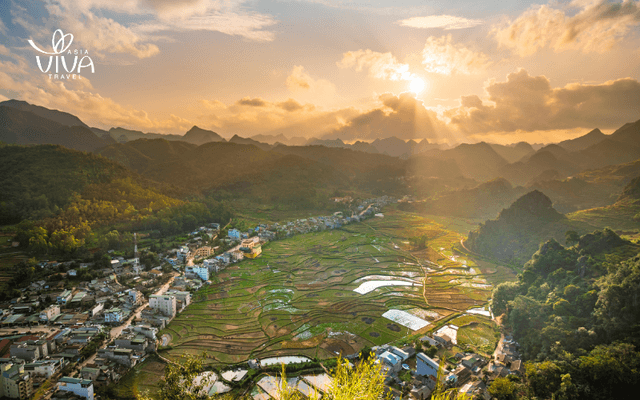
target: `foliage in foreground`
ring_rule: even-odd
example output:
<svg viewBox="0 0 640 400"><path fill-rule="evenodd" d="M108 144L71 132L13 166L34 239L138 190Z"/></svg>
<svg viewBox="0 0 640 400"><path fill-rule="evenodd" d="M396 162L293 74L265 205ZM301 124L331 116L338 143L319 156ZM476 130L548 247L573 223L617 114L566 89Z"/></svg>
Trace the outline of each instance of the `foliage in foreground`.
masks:
<svg viewBox="0 0 640 400"><path fill-rule="evenodd" d="M315 400L322 398L328 400L389 400L393 397L384 384L385 376L382 371L382 365L376 362L375 356L363 360L353 367L346 359L338 358L335 367L330 373L333 382L327 392L322 396L314 391L308 399ZM200 356L184 355L181 363L172 363L166 366L164 379L160 384L159 400L206 400L211 398L203 389L207 382L206 379L196 379L203 371L203 363L206 358L206 352ZM294 387L288 384L285 367L283 363L279 381L278 394L279 400L304 400L306 397ZM432 395L431 400L463 400L468 399L466 395L458 393L457 388L446 390L439 384ZM222 399L252 398L246 395L242 398L229 394L221 395L215 398ZM151 397L140 395L136 400L151 400Z"/></svg>

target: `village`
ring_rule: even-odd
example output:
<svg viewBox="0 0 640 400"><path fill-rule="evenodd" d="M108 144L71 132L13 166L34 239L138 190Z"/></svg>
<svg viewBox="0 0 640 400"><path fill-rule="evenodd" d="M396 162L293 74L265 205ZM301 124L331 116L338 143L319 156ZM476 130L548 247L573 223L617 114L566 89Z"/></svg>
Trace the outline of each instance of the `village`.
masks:
<svg viewBox="0 0 640 400"><path fill-rule="evenodd" d="M99 278L78 281L79 270L92 266L76 262L61 263L42 261L38 267L51 270L51 275L61 275L54 272L66 268L65 277L72 280L46 279L33 282L22 290L22 296L0 305L0 396L19 399L39 398L54 399L95 399L100 388L117 382L135 366L167 343L165 337L158 337L158 332L168 325L174 317L186 308L199 288L210 283L210 277L234 262L261 256L265 243L299 234L334 229L369 218L384 218L381 208L397 200L386 197L361 201L348 216L343 212L280 223L260 224L244 231L211 223L189 234L189 240L181 246L158 254L159 264L145 269L141 264L136 242L134 246L134 257L129 259L114 255L107 266L97 271ZM487 384L495 377L523 373L515 343L508 338L502 338L494 355L496 359L489 362L476 354L456 354L456 364L449 360L445 363L448 371L441 369L439 360L421 352L422 347L448 347L452 341L445 335L423 336L420 346L397 347L386 345L373 348L373 354L382 365L388 387L396 394L407 391L414 399L427 399L436 386L436 377L442 377L448 386L459 387L462 392L488 399ZM261 361L256 359L248 362L250 368L261 369ZM211 246L207 244L218 238L221 245ZM327 387L309 383L321 392ZM346 356L354 361L358 354Z"/></svg>

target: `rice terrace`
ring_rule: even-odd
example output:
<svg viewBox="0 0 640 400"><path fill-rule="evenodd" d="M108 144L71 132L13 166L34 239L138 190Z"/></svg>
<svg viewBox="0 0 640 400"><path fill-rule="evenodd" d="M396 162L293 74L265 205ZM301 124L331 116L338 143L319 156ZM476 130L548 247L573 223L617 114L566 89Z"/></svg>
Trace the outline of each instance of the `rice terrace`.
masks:
<svg viewBox="0 0 640 400"><path fill-rule="evenodd" d="M159 334L171 336L170 345L162 354L169 359L177 359L184 354L199 354L206 350L209 363L222 367L254 358L294 355L323 359L356 353L364 347L389 343L410 335L421 335L449 323L460 323L461 341L479 348L487 339L472 337L476 329L465 329L463 325L491 324L483 308L490 298L493 282L500 282L514 274L508 268L475 260L460 252L461 233L446 229L443 225L425 217L401 211L394 206L386 207L384 217L371 219L336 230L300 235L267 244L261 257L233 265L211 278L212 284L194 294L192 304ZM410 247L410 238L427 235L426 247L419 249ZM492 337L494 333L478 329L485 336Z"/></svg>

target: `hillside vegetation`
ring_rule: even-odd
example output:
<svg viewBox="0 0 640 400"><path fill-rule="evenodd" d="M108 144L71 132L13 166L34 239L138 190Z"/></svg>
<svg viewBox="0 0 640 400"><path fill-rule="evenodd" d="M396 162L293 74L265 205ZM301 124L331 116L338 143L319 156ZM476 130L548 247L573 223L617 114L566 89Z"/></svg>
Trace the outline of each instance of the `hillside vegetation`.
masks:
<svg viewBox="0 0 640 400"><path fill-rule="evenodd" d="M552 239L541 246L518 276L517 281L502 283L495 288L492 296L493 310L496 314L506 313L505 323L521 346L524 358L527 362L524 383L519 390L529 397L597 399L626 398L639 383L640 369L640 354L637 350L640 343L640 303L636 300L640 283L640 246L622 239L611 230L606 229L582 236L571 235L570 246L564 247Z"/></svg>
<svg viewBox="0 0 640 400"><path fill-rule="evenodd" d="M36 254L71 254L97 241L93 231L108 226L112 227L119 226L126 230L155 229L165 233L175 233L194 228L203 222L228 221L231 214L222 204L211 199L197 201L184 199L182 192L167 185L153 182L104 157L49 145L31 146L1 145L0 158L4 161L0 166L0 220L2 224L18 223L16 236L22 247Z"/></svg>
<svg viewBox="0 0 640 400"><path fill-rule="evenodd" d="M580 224L573 223L553 208L551 201L547 196L538 191L533 191L521 197L509 207L501 211L496 220L489 220L482 224L475 230L469 233L465 245L470 249L481 254L487 255L493 258L514 264L521 265L529 259L538 248L539 242L552 238L559 240L564 240L565 232L571 230L585 231L589 228Z"/></svg>

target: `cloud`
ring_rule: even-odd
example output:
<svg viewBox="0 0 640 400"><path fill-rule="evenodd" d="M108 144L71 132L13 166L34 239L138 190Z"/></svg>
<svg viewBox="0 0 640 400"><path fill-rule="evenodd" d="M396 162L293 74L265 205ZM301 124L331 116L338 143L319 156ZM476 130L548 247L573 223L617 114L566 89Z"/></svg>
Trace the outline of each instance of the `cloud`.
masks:
<svg viewBox="0 0 640 400"><path fill-rule="evenodd" d="M468 75L484 71L491 63L490 58L483 53L470 50L463 45L452 43L452 37L449 35L438 38L432 36L428 38L422 53L423 60L422 62L428 72L446 75L459 74L463 74Z"/></svg>
<svg viewBox="0 0 640 400"><path fill-rule="evenodd" d="M310 89L313 80L304 70L304 66L294 66L292 71L286 80L286 85L291 89Z"/></svg>
<svg viewBox="0 0 640 400"><path fill-rule="evenodd" d="M291 72L286 79L285 83L289 91L298 98L308 102L313 102L317 104L328 103L334 102L337 98L335 85L329 81L324 79L315 79L309 75L303 66L299 65L293 67Z"/></svg>
<svg viewBox="0 0 640 400"><path fill-rule="evenodd" d="M45 7L49 15L42 21L34 18L31 11L14 3L12 7L13 23L23 26L36 41L45 44L50 42L53 31L60 28L66 33L73 33L75 42L99 57L106 58L106 54L120 53L133 56L139 59L151 57L159 53L159 48L155 42L168 39L154 34L161 32L214 31L233 36L240 36L253 41L273 41L274 33L265 29L278 22L269 15L247 11L243 6L244 0L181 0L177 1L161 0L126 0L122 1L102 0L53 0L45 3ZM104 17L104 11L109 11L113 18ZM119 17L126 14L127 18L123 19Z"/></svg>
<svg viewBox="0 0 640 400"><path fill-rule="evenodd" d="M402 26L414 28L426 29L439 28L446 30L464 29L474 27L483 24L483 20L473 19L469 19L461 17L446 15L431 15L433 16L418 17L414 17L398 21L396 22Z"/></svg>
<svg viewBox="0 0 640 400"><path fill-rule="evenodd" d="M534 6L515 19L493 27L491 32L495 37L499 45L510 49L521 57L530 56L539 50L548 46L557 52L569 49L580 50L585 53L592 52L602 53L610 49L617 43L625 38L632 28L640 25L640 2L627 0L620 3L601 0L595 1L574 1L564 10L547 5ZM572 10L578 10L575 14L571 15Z"/></svg>
<svg viewBox="0 0 640 400"><path fill-rule="evenodd" d="M231 105L227 105L217 100L201 100L204 111L198 118L203 124L214 125L219 131L223 132L228 136L235 134L246 136L253 136L260 133L275 134L283 133L289 136L302 136L309 137L323 134L342 125L345 120L357 114L357 110L351 109L323 110L316 107L312 104L302 104L294 99L290 98L282 102L272 102L260 98L260 107L238 106L243 101L249 100L252 104L256 100L246 97Z"/></svg>
<svg viewBox="0 0 640 400"><path fill-rule="evenodd" d="M264 29L277 23L271 16L255 13L251 14L239 13L230 10L220 11L213 10L201 15L194 15L181 19L170 19L162 20L162 23L155 22L140 24L134 28L140 32L151 33L165 31L217 31L232 36L240 36L249 40L262 42L273 41L275 37L273 32Z"/></svg>
<svg viewBox="0 0 640 400"><path fill-rule="evenodd" d="M437 116L435 112L426 108L423 103L408 93L403 93L397 96L389 93L379 95L381 107L361 113L347 121L343 126L330 132L326 137L331 138L340 138L345 140L385 138L393 136L403 139L436 138L449 137L449 132L445 125Z"/></svg>
<svg viewBox="0 0 640 400"><path fill-rule="evenodd" d="M301 110L306 106L304 106L293 99L289 98L287 101L278 103L278 107L279 107L289 112L293 112ZM309 106L313 107L312 105Z"/></svg>
<svg viewBox="0 0 640 400"><path fill-rule="evenodd" d="M451 120L451 124L467 134L472 134L492 132L539 131L580 128L615 128L627 122L636 120L640 118L638 107L640 103L640 82L634 79L627 78L590 85L575 83L559 88L552 88L549 80L544 76L530 76L526 70L522 69L510 74L505 82L489 81L484 88L488 97L484 100L474 95L462 97L460 107L447 110L444 115Z"/></svg>
<svg viewBox="0 0 640 400"><path fill-rule="evenodd" d="M415 76L409 72L409 64L399 63L395 57L390 52L384 53L376 52L369 49L365 50L361 50L355 51L351 51L344 53L341 61L337 63L338 67L343 68L354 68L359 72L365 69L369 71L369 76L380 79L397 80L410 80Z"/></svg>
<svg viewBox="0 0 640 400"><path fill-rule="evenodd" d="M267 105L267 103L262 99L258 97L256 98L245 97L239 100L238 100L236 104L245 106L258 107L263 107Z"/></svg>

